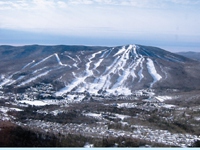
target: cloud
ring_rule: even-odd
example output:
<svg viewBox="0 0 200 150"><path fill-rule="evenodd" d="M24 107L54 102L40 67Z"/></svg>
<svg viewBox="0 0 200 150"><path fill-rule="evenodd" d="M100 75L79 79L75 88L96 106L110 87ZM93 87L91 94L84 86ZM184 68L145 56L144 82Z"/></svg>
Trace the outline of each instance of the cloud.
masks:
<svg viewBox="0 0 200 150"><path fill-rule="evenodd" d="M186 7L190 4L190 7L195 6L194 1L190 0L181 1L179 0L161 0L163 1L155 0L18 0L14 1L9 0L5 1L0 1L0 28L17 30L30 31L41 33L51 33L67 35L92 36L109 37L134 37L132 36L142 37L160 34L170 34L174 36L179 36L192 34L196 35L200 33L200 30L198 26L200 24L199 13L183 10L178 5L182 5ZM177 6L177 9L166 9L173 5Z"/></svg>
<svg viewBox="0 0 200 150"><path fill-rule="evenodd" d="M173 4L186 5L195 5L200 4L200 1L198 0L165 0L168 2L175 3Z"/></svg>
<svg viewBox="0 0 200 150"><path fill-rule="evenodd" d="M51 9L59 7L60 8L66 8L69 6L75 5L79 5L84 6L82 5L102 6L126 6L140 8L167 8L172 6L172 5L176 6L180 6L181 5L189 7L190 6L200 5L200 1L194 0L161 0L163 1L155 0L14 0L16 1L10 0L6 0L8 1L0 1L0 10L15 9L23 9L21 10L28 9Z"/></svg>

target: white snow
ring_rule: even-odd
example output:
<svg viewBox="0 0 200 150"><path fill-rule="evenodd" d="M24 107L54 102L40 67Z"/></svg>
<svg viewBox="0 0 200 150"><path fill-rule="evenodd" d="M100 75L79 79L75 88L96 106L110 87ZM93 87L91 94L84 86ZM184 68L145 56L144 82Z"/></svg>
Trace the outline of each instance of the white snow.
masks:
<svg viewBox="0 0 200 150"><path fill-rule="evenodd" d="M110 51L108 50L104 50L103 54L99 57L101 58L105 58L103 57Z"/></svg>
<svg viewBox="0 0 200 150"><path fill-rule="evenodd" d="M175 105L165 104L161 107L167 108L171 109L169 108L175 108L176 106Z"/></svg>
<svg viewBox="0 0 200 150"><path fill-rule="evenodd" d="M39 69L38 69L33 72L33 74L34 74L47 68L48 67L44 67Z"/></svg>
<svg viewBox="0 0 200 150"><path fill-rule="evenodd" d="M109 49L109 53L105 56L106 59L109 55L110 56L111 53L114 48L113 47L110 51Z"/></svg>
<svg viewBox="0 0 200 150"><path fill-rule="evenodd" d="M117 107L120 108L134 108L138 106L134 103L117 103Z"/></svg>
<svg viewBox="0 0 200 150"><path fill-rule="evenodd" d="M67 57L76 62L77 62L75 59L68 55L66 55Z"/></svg>
<svg viewBox="0 0 200 150"><path fill-rule="evenodd" d="M63 66L67 66L71 67L69 65L65 64L62 63L57 53L55 53L43 59L37 63L32 66L31 68L32 68L44 62L50 58L54 56L55 56L57 61L59 65Z"/></svg>
<svg viewBox="0 0 200 150"><path fill-rule="evenodd" d="M119 50L114 56L113 54L114 57L126 51L126 49L124 45L120 50L119 48Z"/></svg>
<svg viewBox="0 0 200 150"><path fill-rule="evenodd" d="M9 82L13 82L13 80L11 79L6 79L8 78L4 79L4 81L0 83L0 87L4 86L5 85L11 83Z"/></svg>
<svg viewBox="0 0 200 150"><path fill-rule="evenodd" d="M94 69L98 68L104 59L99 59L99 61L94 64L94 68L92 69Z"/></svg>
<svg viewBox="0 0 200 150"><path fill-rule="evenodd" d="M93 148L94 146L94 144L91 144L87 142L84 146L84 148Z"/></svg>
<svg viewBox="0 0 200 150"><path fill-rule="evenodd" d="M1 106L3 107L0 107L0 111L4 113L7 113L9 109L10 108L5 107Z"/></svg>
<svg viewBox="0 0 200 150"><path fill-rule="evenodd" d="M18 86L22 86L27 84L33 81L34 81L39 78L48 74L51 70L50 70L48 71L47 71L38 75L27 80L18 85Z"/></svg>
<svg viewBox="0 0 200 150"><path fill-rule="evenodd" d="M73 82L67 85L67 86L63 88L59 91L55 93L56 96L60 96L68 92L70 92L70 91L81 83L83 83L86 78L87 77L78 77L76 78L72 81Z"/></svg>
<svg viewBox="0 0 200 150"><path fill-rule="evenodd" d="M44 62L53 56L55 56L53 55L55 54L51 55L43 59L35 64L30 68L32 68L42 63L43 62Z"/></svg>
<svg viewBox="0 0 200 150"><path fill-rule="evenodd" d="M1 106L0 109L1 112L6 113L9 111L24 111L21 109L17 108L13 108L5 107Z"/></svg>
<svg viewBox="0 0 200 150"><path fill-rule="evenodd" d="M200 121L200 117L194 117L195 120Z"/></svg>
<svg viewBox="0 0 200 150"><path fill-rule="evenodd" d="M72 82L65 87L63 88L59 91L55 93L56 96L60 96L68 92L69 92L80 84L83 83L85 83L85 79L88 77L93 75L93 71L91 69L90 71L90 66L92 62L92 59L95 58L96 55L102 52L100 51L98 52L97 52L93 54L92 55L88 60L90 61L87 63L86 62L86 66L85 75L80 77L76 77ZM83 86L86 88L86 85Z"/></svg>
<svg viewBox="0 0 200 150"><path fill-rule="evenodd" d="M138 58L138 55L136 51L136 45L133 46L133 51L135 58Z"/></svg>
<svg viewBox="0 0 200 150"><path fill-rule="evenodd" d="M91 113L85 113L84 115L86 116L93 117L97 119L102 119L102 115L101 114L93 113L89 112Z"/></svg>
<svg viewBox="0 0 200 150"><path fill-rule="evenodd" d="M171 100L173 98L169 96L156 96L155 98L161 102L165 101L166 100Z"/></svg>
<svg viewBox="0 0 200 150"><path fill-rule="evenodd" d="M33 61L29 63L22 68L22 70L26 68L32 64L36 62L35 61L34 59Z"/></svg>
<svg viewBox="0 0 200 150"><path fill-rule="evenodd" d="M126 115L118 114L114 114L116 117L122 119L120 120L124 120L126 118L130 118L130 116Z"/></svg>
<svg viewBox="0 0 200 150"><path fill-rule="evenodd" d="M140 68L141 68L138 73L139 79L138 83L139 82L141 82L141 81L144 77L143 72L142 74L143 70L143 64L144 58L142 58L140 62Z"/></svg>
<svg viewBox="0 0 200 150"><path fill-rule="evenodd" d="M155 68L153 61L149 58L147 58L147 68L149 73L152 77L154 80L151 84L150 87L151 89L153 85L162 78L162 76L158 74Z"/></svg>
<svg viewBox="0 0 200 150"><path fill-rule="evenodd" d="M10 110L19 111L24 111L22 109L16 108L10 108Z"/></svg>
<svg viewBox="0 0 200 150"><path fill-rule="evenodd" d="M76 54L77 59L81 62L82 62L79 56L77 55Z"/></svg>
<svg viewBox="0 0 200 150"><path fill-rule="evenodd" d="M18 102L20 103L24 103L30 105L39 106L43 106L48 105L48 104L42 101L37 100L33 101L23 100Z"/></svg>
<svg viewBox="0 0 200 150"><path fill-rule="evenodd" d="M69 66L67 64L63 64L60 59L57 53L53 54L55 55L57 60L59 64L59 65L64 66Z"/></svg>

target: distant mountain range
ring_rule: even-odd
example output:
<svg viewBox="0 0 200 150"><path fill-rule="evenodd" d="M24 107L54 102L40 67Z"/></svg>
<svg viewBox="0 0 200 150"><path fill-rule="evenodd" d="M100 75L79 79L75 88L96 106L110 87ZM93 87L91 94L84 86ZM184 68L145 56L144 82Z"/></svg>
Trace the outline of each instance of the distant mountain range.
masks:
<svg viewBox="0 0 200 150"><path fill-rule="evenodd" d="M105 95L109 96L114 95L131 95L135 90L146 89L155 89L159 90L172 89L180 89L185 90L196 89L200 89L200 66L199 62L180 55L186 55L182 53L177 54L169 52L159 48L149 46L135 45L129 45L113 47L78 46L64 46L66 45L50 46L30 45L28 46L0 46L0 87L3 89L7 89L20 90L43 83L48 84L52 84L55 91L54 96L61 96L71 92L76 93L87 93L91 95ZM193 53L190 55L187 53L187 57L190 57Z"/></svg>
<svg viewBox="0 0 200 150"><path fill-rule="evenodd" d="M178 52L177 54L187 57L191 59L200 61L200 52Z"/></svg>

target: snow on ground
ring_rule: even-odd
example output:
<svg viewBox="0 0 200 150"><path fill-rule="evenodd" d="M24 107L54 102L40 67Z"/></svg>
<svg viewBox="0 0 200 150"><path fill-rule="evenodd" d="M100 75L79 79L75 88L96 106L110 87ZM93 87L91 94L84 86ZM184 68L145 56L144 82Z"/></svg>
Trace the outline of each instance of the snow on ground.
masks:
<svg viewBox="0 0 200 150"><path fill-rule="evenodd" d="M1 112L6 113L9 111L24 111L21 109L17 108L13 108L5 107L1 106L0 109Z"/></svg>
<svg viewBox="0 0 200 150"><path fill-rule="evenodd" d="M50 70L48 71L47 71L38 75L27 80L18 85L18 86L22 86L27 84L33 81L34 81L39 78L48 74L51 70Z"/></svg>
<svg viewBox="0 0 200 150"><path fill-rule="evenodd" d="M32 64L33 63L35 63L35 60L33 60L33 61L25 65L22 69L22 70L26 68Z"/></svg>
<svg viewBox="0 0 200 150"><path fill-rule="evenodd" d="M98 68L101 63L104 59L98 59L100 60L93 65L96 66L92 69L94 69Z"/></svg>
<svg viewBox="0 0 200 150"><path fill-rule="evenodd" d="M120 108L134 108L138 106L134 103L117 103L117 107Z"/></svg>
<svg viewBox="0 0 200 150"><path fill-rule="evenodd" d="M94 144L91 144L87 142L84 146L84 148L93 148L94 146Z"/></svg>
<svg viewBox="0 0 200 150"><path fill-rule="evenodd" d="M138 82L142 82L140 81L144 78L143 71L143 64L144 58L142 56L140 63L140 68L141 68L138 73L139 78L140 78Z"/></svg>
<svg viewBox="0 0 200 150"><path fill-rule="evenodd" d="M60 59L57 53L53 54L55 55L59 65L64 66L69 66L67 64L63 64Z"/></svg>
<svg viewBox="0 0 200 150"><path fill-rule="evenodd" d="M147 68L149 73L152 77L154 80L151 84L150 87L151 89L154 84L155 83L161 79L162 77L162 76L158 74L155 68L153 61L149 58L147 58Z"/></svg>
<svg viewBox="0 0 200 150"><path fill-rule="evenodd" d="M47 68L48 67L44 67L39 69L38 69L33 72L33 74L34 74Z"/></svg>
<svg viewBox="0 0 200 150"><path fill-rule="evenodd" d="M4 81L0 83L0 87L1 87L11 82L13 82L13 80L11 79L4 79Z"/></svg>
<svg viewBox="0 0 200 150"><path fill-rule="evenodd" d="M176 105L164 104L162 107L170 109L171 108L173 108L178 107Z"/></svg>
<svg viewBox="0 0 200 150"><path fill-rule="evenodd" d="M90 113L86 113L83 115L93 117L97 119L101 119L99 120L103 119L102 114L107 115L108 115L109 118L109 116L112 117L114 116L122 120L124 120L126 118L132 117L131 116L120 114L110 113L112 114L107 114L104 112L97 114L99 113L94 113L88 112Z"/></svg>
<svg viewBox="0 0 200 150"><path fill-rule="evenodd" d="M29 105L40 106L44 106L49 104L42 101L37 100L33 101L23 100L18 102L20 103L24 103Z"/></svg>
<svg viewBox="0 0 200 150"><path fill-rule="evenodd" d="M32 68L44 62L53 56L55 56L53 55L55 54L51 55L43 59L32 66L30 67Z"/></svg>
<svg viewBox="0 0 200 150"><path fill-rule="evenodd" d="M71 83L65 87L55 93L56 96L60 96L68 92L70 92L70 91L81 83L83 83L86 78L86 76L84 77L78 77L73 80L72 83Z"/></svg>
<svg viewBox="0 0 200 150"><path fill-rule="evenodd" d="M76 56L80 63L81 62L82 62L79 56L77 54Z"/></svg>
<svg viewBox="0 0 200 150"><path fill-rule="evenodd" d="M161 102L166 101L164 100L169 100L174 99L172 97L168 96L156 96L155 98Z"/></svg>
<svg viewBox="0 0 200 150"><path fill-rule="evenodd" d="M124 45L114 56L114 57L124 52L125 50L126 52L126 49Z"/></svg>
<svg viewBox="0 0 200 150"><path fill-rule="evenodd" d="M120 120L124 120L126 118L130 118L131 116L119 114L114 114L116 117L122 119Z"/></svg>
<svg viewBox="0 0 200 150"><path fill-rule="evenodd" d="M10 108L10 110L19 111L24 111L22 109L16 108Z"/></svg>
<svg viewBox="0 0 200 150"><path fill-rule="evenodd" d="M102 119L102 116L100 112L100 114L94 113L90 113L92 112L88 113L83 114L86 116L93 117L97 119Z"/></svg>
<svg viewBox="0 0 200 150"><path fill-rule="evenodd" d="M67 57L76 62L77 62L75 59L68 55L66 55Z"/></svg>
<svg viewBox="0 0 200 150"><path fill-rule="evenodd" d="M7 107L0 107L0 111L4 113L7 113L9 110L9 108Z"/></svg>
<svg viewBox="0 0 200 150"><path fill-rule="evenodd" d="M60 96L68 92L69 92L80 84L85 82L85 79L90 76L93 75L93 74L92 70L89 70L90 66L92 62L91 60L97 55L95 54L101 53L99 52L92 54L92 56L88 59L89 61L86 65L85 75L80 77L76 77L72 82L65 87L55 93L56 96ZM84 86L85 88L85 85Z"/></svg>
<svg viewBox="0 0 200 150"><path fill-rule="evenodd" d="M195 120L200 121L200 117L194 117Z"/></svg>

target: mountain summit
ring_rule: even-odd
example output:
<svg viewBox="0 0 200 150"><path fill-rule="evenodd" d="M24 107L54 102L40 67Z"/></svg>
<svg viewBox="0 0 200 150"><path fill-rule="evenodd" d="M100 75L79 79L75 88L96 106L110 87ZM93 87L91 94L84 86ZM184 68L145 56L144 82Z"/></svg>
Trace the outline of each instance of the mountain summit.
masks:
<svg viewBox="0 0 200 150"><path fill-rule="evenodd" d="M51 84L55 90L54 96L61 96L65 94L73 92L76 93L82 93L86 92L92 95L131 95L135 90L146 89L148 88L153 89L200 89L200 80L199 82L200 73L199 62L187 58L155 47L136 45L131 45L112 47L98 47L76 46L66 46L62 45L58 46L45 46L34 45L30 46L21 46L17 47L9 46L0 46L0 87L3 88L10 87L16 89L23 89L31 86L35 86L41 83Z"/></svg>

